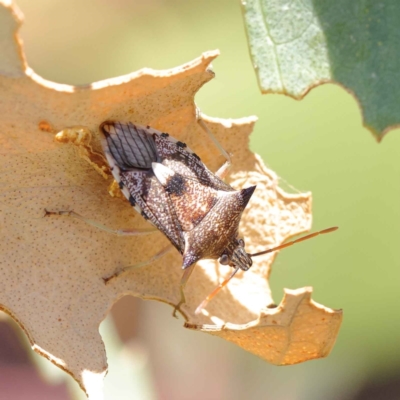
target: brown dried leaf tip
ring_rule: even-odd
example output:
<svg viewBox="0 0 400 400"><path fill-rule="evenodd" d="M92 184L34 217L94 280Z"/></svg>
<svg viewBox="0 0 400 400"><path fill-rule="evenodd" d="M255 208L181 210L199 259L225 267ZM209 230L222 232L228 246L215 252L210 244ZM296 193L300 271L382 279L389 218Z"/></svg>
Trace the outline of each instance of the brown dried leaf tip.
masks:
<svg viewBox="0 0 400 400"><path fill-rule="evenodd" d="M234 343L275 365L290 365L317 358L326 357L330 352L332 348L341 323L342 315L340 311L334 311L315 302L311 299L312 287L293 290L285 289L285 295L280 305L273 309L262 310L259 318L247 324L237 325L228 323L219 327L214 325L208 326L204 325L200 326L185 323L186 328L200 330L225 339ZM251 342L247 339L251 337Z"/></svg>
<svg viewBox="0 0 400 400"><path fill-rule="evenodd" d="M166 71L144 70L81 88L49 82L36 75L26 64L17 32L20 22L20 13L12 3L2 1L0 5L1 38L0 43L0 84L2 91L0 130L2 183L0 220L4 229L0 229L0 307L16 319L24 330L35 350L72 375L88 394L97 393L107 367L104 345L97 328L115 301L127 294L166 302L174 306L179 303L182 257L177 251L171 252L152 264L129 272L105 285L103 279L119 268L143 262L169 243L161 233L138 237L118 237L74 218L62 216L43 217L44 210L71 210L112 229L149 229L148 223L132 209L128 202L110 196L107 191L112 181L103 157L98 128L105 120L131 121L160 130L189 145L212 172L223 164L223 158L197 122L193 95L214 76L209 67L218 52L209 52L183 66ZM307 317L307 300L291 303L288 296L277 309L264 309L265 305L274 304L267 281L274 255L263 255L258 258L249 271L241 272L215 298L201 315L194 314L197 305L230 273L231 267L211 261L199 261L186 287L186 304L181 307L188 323L209 331L209 325L225 326L220 333L230 341L236 334L238 345L275 363L301 362L315 356L325 356L334 343L341 320L341 312L323 308L325 320ZM251 253L279 244L291 236L309 230L311 221L311 194L288 195L279 189L276 175L265 167L261 159L248 150L248 137L254 125L254 117L232 121L206 118L207 125L228 153L233 154L233 166L227 182L237 190L257 184L257 188L243 213L239 234L246 239L246 249ZM292 315L291 335L276 336L281 340L272 341L267 329L289 331L282 324L286 313ZM66 144L54 140L54 132L60 132L64 141L67 130L72 128ZM308 351L299 347L303 337ZM88 142L84 132L91 132L92 140ZM287 351L292 351L297 355L289 357ZM84 131L77 132L75 127L83 127ZM235 329L243 324L243 330Z"/></svg>

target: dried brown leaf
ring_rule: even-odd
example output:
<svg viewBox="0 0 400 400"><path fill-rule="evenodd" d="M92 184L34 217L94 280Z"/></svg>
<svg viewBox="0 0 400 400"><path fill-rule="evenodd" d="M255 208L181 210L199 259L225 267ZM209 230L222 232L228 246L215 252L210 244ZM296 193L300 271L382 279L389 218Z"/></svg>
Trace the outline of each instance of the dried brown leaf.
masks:
<svg viewBox="0 0 400 400"><path fill-rule="evenodd" d="M160 232L148 237L117 237L69 217L44 217L44 209L59 210L71 209L112 228L148 228L147 224L124 199L110 196L108 192L112 181L102 155L98 131L99 123L108 119L131 121L165 131L189 144L213 171L223 162L223 158L196 122L194 95L214 74L207 68L219 52L207 52L197 59L180 67L164 71L146 69L124 76L82 87L62 85L44 80L26 66L16 31L20 23L20 14L12 4L3 0L0 4L0 53L0 85L2 93L0 100L1 189L0 196L1 223L0 256L1 263L0 306L17 320L28 336L34 349L71 374L88 394L98 391L107 366L104 347L98 328L110 308L121 296L130 295L162 301L173 305L178 303L181 258L177 252L172 252L153 264L124 274L105 286L103 279L119 268L145 260L168 243ZM341 312L324 308L310 301L310 289L288 291L279 308L266 308L273 303L268 283L270 268L274 255L258 257L252 269L236 278L209 305L203 315L195 316L194 309L228 272L229 268L207 261L200 262L186 288L187 304L182 307L187 325L225 338L275 364L291 364L327 355L334 343L341 321ZM230 121L207 118L207 124L227 151L233 154L233 168L228 181L236 188L257 184L257 189L243 217L241 230L247 241L247 249L252 252L280 243L289 237L309 229L311 222L311 198L309 193L290 195L279 189L276 175L265 167L261 159L248 150L248 140L255 118Z"/></svg>
<svg viewBox="0 0 400 400"><path fill-rule="evenodd" d="M322 306L311 299L312 288L304 288L295 290L286 289L284 298L279 306L271 309L267 308L260 311L258 318L246 324L237 324L227 323L222 326L210 325L203 325L197 326L189 323L185 323L186 328L198 329L220 337L232 342L273 364L280 365L289 365L327 356L331 350L339 330L342 317L341 313Z"/></svg>

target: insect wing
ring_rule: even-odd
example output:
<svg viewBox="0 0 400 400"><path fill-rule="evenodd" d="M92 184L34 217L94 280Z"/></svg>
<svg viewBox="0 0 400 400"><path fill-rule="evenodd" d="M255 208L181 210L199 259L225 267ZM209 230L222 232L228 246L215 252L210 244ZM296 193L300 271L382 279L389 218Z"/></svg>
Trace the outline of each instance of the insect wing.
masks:
<svg viewBox="0 0 400 400"><path fill-rule="evenodd" d="M196 154L183 143L164 133L151 128L130 123L112 122L104 122L100 128L106 136L103 145L111 170L122 191L133 207L167 236L176 248L183 254L185 246L184 232L190 231L199 224L216 203L218 198L218 191L231 192L235 190L209 171Z"/></svg>
<svg viewBox="0 0 400 400"><path fill-rule="evenodd" d="M228 191L235 191L232 187L224 182L209 170L195 153L184 143L179 141L165 133L163 133L154 137L158 153L163 161L163 164L188 179L194 180L201 184L217 190Z"/></svg>
<svg viewBox="0 0 400 400"><path fill-rule="evenodd" d="M113 175L124 195L137 212L163 232L179 252L183 253L184 245L183 234L169 197L165 190L153 174L151 166L153 162L160 160L153 136L161 133L153 129L124 123L106 121L99 127L105 137L102 142L106 157Z"/></svg>
<svg viewBox="0 0 400 400"><path fill-rule="evenodd" d="M100 126L100 130L105 134L105 142L103 146L106 150L107 159L118 165L119 169L124 170L140 169L147 170L151 168L152 162L156 162L158 158L157 150L152 135L152 130L136 126L130 123L126 124L118 122L110 122L106 121Z"/></svg>

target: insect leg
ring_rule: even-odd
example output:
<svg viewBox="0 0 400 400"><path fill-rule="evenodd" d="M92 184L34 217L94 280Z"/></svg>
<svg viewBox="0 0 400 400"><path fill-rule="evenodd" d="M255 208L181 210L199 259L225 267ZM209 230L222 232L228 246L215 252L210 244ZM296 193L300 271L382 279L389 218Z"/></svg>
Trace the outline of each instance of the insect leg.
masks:
<svg viewBox="0 0 400 400"><path fill-rule="evenodd" d="M119 236L136 236L147 235L159 231L155 227L153 228L140 230L138 229L124 230L126 229L112 229L101 224L96 221L84 217L78 214L73 211L64 210L58 211L49 211L45 209L45 216L57 215L62 216L67 216L75 218L80 220L92 226L109 233Z"/></svg>
<svg viewBox="0 0 400 400"><path fill-rule="evenodd" d="M190 277L194 269L195 264L194 264L189 267L185 269L180 282L180 299L179 303L175 306L173 313L173 317L177 318L176 313L179 309L180 312L180 307L181 305L186 303L186 297L185 299L184 289L188 280Z"/></svg>
<svg viewBox="0 0 400 400"><path fill-rule="evenodd" d="M106 278L103 278L105 284L108 284L110 280L116 278L122 274L131 270L143 267L152 263L160 258L174 248L171 244L169 244L153 256L147 260L140 263L125 267L117 271L112 275Z"/></svg>
<svg viewBox="0 0 400 400"><path fill-rule="evenodd" d="M216 296L220 291L223 287L225 287L238 271L240 267L236 267L235 269L228 278L223 281L213 292L209 294L197 308L195 311L195 314L198 314L206 307L210 300Z"/></svg>
<svg viewBox="0 0 400 400"><path fill-rule="evenodd" d="M214 135L212 133L204 121L201 116L201 113L199 109L197 109L197 121L200 126L208 135L218 149L225 158L226 160L223 165L219 168L217 172L215 172L215 175L222 179L225 177L231 165L231 158L230 156L218 141Z"/></svg>

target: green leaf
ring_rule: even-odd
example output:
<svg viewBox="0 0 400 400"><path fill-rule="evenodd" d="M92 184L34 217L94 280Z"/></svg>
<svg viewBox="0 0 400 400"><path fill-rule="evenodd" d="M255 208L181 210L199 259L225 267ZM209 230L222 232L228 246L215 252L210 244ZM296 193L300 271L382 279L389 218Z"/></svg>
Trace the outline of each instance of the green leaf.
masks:
<svg viewBox="0 0 400 400"><path fill-rule="evenodd" d="M341 85L357 97L363 115L364 124L380 140L386 132L400 124L400 31L399 27L400 1L396 0L377 1L373 0L338 0L334 1L318 0L249 0L242 2L245 22L253 64L258 76L261 92L283 93L300 100L311 88L322 83L333 82Z"/></svg>

